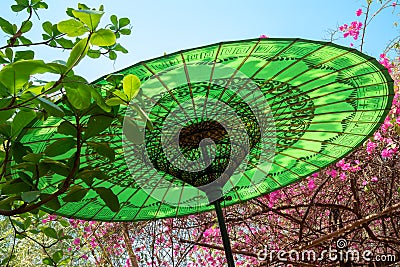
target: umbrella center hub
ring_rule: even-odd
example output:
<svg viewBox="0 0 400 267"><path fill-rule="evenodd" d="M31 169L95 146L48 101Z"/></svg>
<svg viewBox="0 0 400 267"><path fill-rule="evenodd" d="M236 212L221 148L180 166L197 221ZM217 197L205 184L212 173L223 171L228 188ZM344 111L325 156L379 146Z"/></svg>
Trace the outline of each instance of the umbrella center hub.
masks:
<svg viewBox="0 0 400 267"><path fill-rule="evenodd" d="M200 143L204 140L206 145L211 143L205 140L210 139L215 142L219 142L227 138L228 138L228 134L225 128L219 123L215 121L202 121L183 127L179 134L179 144L181 148L187 148L191 149L199 147Z"/></svg>

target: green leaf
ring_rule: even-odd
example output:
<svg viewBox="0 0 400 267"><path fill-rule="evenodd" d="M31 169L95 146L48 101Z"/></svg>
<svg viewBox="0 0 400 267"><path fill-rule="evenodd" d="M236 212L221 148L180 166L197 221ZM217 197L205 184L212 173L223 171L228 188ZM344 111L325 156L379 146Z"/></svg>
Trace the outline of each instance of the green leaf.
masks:
<svg viewBox="0 0 400 267"><path fill-rule="evenodd" d="M54 160L50 159L45 159L40 162L39 167L47 168L55 173L66 177L70 174L70 170L69 166L59 161Z"/></svg>
<svg viewBox="0 0 400 267"><path fill-rule="evenodd" d="M59 201L57 197L44 204L44 206L45 206L53 210L57 210L61 208L60 202ZM40 196L41 200L43 200L49 197L51 195L49 194L41 194Z"/></svg>
<svg viewBox="0 0 400 267"><path fill-rule="evenodd" d="M81 59L85 57L89 48L88 40L89 39L85 38L81 40L73 47L67 62L67 67L71 68L75 66L79 63Z"/></svg>
<svg viewBox="0 0 400 267"><path fill-rule="evenodd" d="M139 92L141 83L139 79L136 75L130 74L129 74L125 76L123 80L123 90L128 97L128 99L129 101L133 99Z"/></svg>
<svg viewBox="0 0 400 267"><path fill-rule="evenodd" d="M30 122L36 118L36 113L32 110L21 110L21 111L17 113L13 119L11 126L11 136L15 139L19 135L23 128L29 124Z"/></svg>
<svg viewBox="0 0 400 267"><path fill-rule="evenodd" d="M3 31L8 34L12 35L16 34L15 33L13 25L6 20L4 18L0 17L0 26Z"/></svg>
<svg viewBox="0 0 400 267"><path fill-rule="evenodd" d="M87 56L88 55L90 58L94 58L95 59L100 57L101 55L101 54L100 50L94 50L90 49L89 48Z"/></svg>
<svg viewBox="0 0 400 267"><path fill-rule="evenodd" d="M28 50L24 51L16 51L14 60L15 62L21 60L30 60L34 58L34 51Z"/></svg>
<svg viewBox="0 0 400 267"><path fill-rule="evenodd" d="M3 85L9 89L9 91L12 95L16 95L22 88L25 83L29 81L31 75L36 74L40 74L48 72L54 72L54 70L41 60L21 60L6 66L1 69L0 74L0 81Z"/></svg>
<svg viewBox="0 0 400 267"><path fill-rule="evenodd" d="M68 69L65 64L61 64L56 62L52 62L47 64L49 68L51 68L52 69L54 73L59 74L64 74L66 73ZM52 85L55 83L50 84ZM50 88L48 87L49 88L44 88L46 89Z"/></svg>
<svg viewBox="0 0 400 267"><path fill-rule="evenodd" d="M77 109L85 109L89 107L91 102L91 94L90 90L87 90L87 87L80 86L75 88L71 87L66 87L65 89L69 102Z"/></svg>
<svg viewBox="0 0 400 267"><path fill-rule="evenodd" d="M120 29L119 32L123 35L130 35L131 33L131 29Z"/></svg>
<svg viewBox="0 0 400 267"><path fill-rule="evenodd" d="M130 118L126 117L124 118L123 129L123 133L126 139L134 144L138 145L143 143L144 141L144 134L140 131L139 126Z"/></svg>
<svg viewBox="0 0 400 267"><path fill-rule="evenodd" d="M124 75L120 74L111 74L109 75L104 79L108 82L112 84L116 87L120 84L124 77Z"/></svg>
<svg viewBox="0 0 400 267"><path fill-rule="evenodd" d="M85 132L84 137L85 141L86 140L90 138L99 134L110 126L113 120L113 118L108 116L100 115L92 115L89 119Z"/></svg>
<svg viewBox="0 0 400 267"><path fill-rule="evenodd" d="M23 160L26 161L32 162L36 164L37 163L38 163L43 156L43 154L39 153L40 154L33 153L29 153L22 157Z"/></svg>
<svg viewBox="0 0 400 267"><path fill-rule="evenodd" d="M46 148L44 151L45 155L49 156L50 157L54 157L66 153L76 146L76 140L72 138L64 138L54 142L48 146Z"/></svg>
<svg viewBox="0 0 400 267"><path fill-rule="evenodd" d="M57 263L61 260L63 256L63 251L61 250L59 250L53 254L52 257L53 261Z"/></svg>
<svg viewBox="0 0 400 267"><path fill-rule="evenodd" d="M117 28L118 27L118 23L117 16L115 15L111 15L110 19L113 25Z"/></svg>
<svg viewBox="0 0 400 267"><path fill-rule="evenodd" d="M26 33L26 32L30 31L33 25L34 24L30 21L26 21L22 23L24 24L23 25L20 30L21 30L22 33Z"/></svg>
<svg viewBox="0 0 400 267"><path fill-rule="evenodd" d="M128 53L128 50L119 44L117 44L112 48L116 51L117 51L121 52L125 54Z"/></svg>
<svg viewBox="0 0 400 267"><path fill-rule="evenodd" d="M110 106L118 106L116 105L126 104L126 102L124 102L124 101L117 97L112 97L114 98L107 99L105 103Z"/></svg>
<svg viewBox="0 0 400 267"><path fill-rule="evenodd" d="M22 44L27 45L33 44L32 43L32 41L28 39L23 36L21 36L17 38L19 39L17 40L20 40Z"/></svg>
<svg viewBox="0 0 400 267"><path fill-rule="evenodd" d="M109 180L111 178L99 169L91 170L92 169L88 170L86 169L81 171L80 171L77 176L77 178L80 178L84 182L90 187L92 186L94 179L95 178L105 181Z"/></svg>
<svg viewBox="0 0 400 267"><path fill-rule="evenodd" d="M38 199L40 195L40 191L31 191L27 192L22 192L21 195L22 200L28 203L34 202L34 201Z"/></svg>
<svg viewBox="0 0 400 267"><path fill-rule="evenodd" d="M19 142L13 142L11 149L13 158L16 162L16 163L20 163L23 162L23 156L24 156L29 153L31 153L33 152L31 148L27 146L25 146Z"/></svg>
<svg viewBox="0 0 400 267"><path fill-rule="evenodd" d="M29 175L25 173L20 171L19 173L18 171L18 175L21 180L32 187L33 188L34 186L32 182L32 177L29 176Z"/></svg>
<svg viewBox="0 0 400 267"><path fill-rule="evenodd" d="M25 9L26 7L27 6L17 5L12 5L11 8L13 12L19 12Z"/></svg>
<svg viewBox="0 0 400 267"><path fill-rule="evenodd" d="M87 193L89 189L83 187L78 185L74 185L67 193L66 196L63 197L63 201L68 202L75 202L79 201L84 198Z"/></svg>
<svg viewBox="0 0 400 267"><path fill-rule="evenodd" d="M78 3L78 9L81 10L90 10L90 9L87 5L80 3Z"/></svg>
<svg viewBox="0 0 400 267"><path fill-rule="evenodd" d="M12 183L7 183L2 186L1 191L2 194L10 195L11 194L17 194L23 192L31 191L31 186L20 180L19 181L21 182L15 181L10 182Z"/></svg>
<svg viewBox="0 0 400 267"><path fill-rule="evenodd" d="M26 92L29 93L31 96L36 98L33 100L34 103L39 104L51 115L57 117L64 117L65 115L63 110L58 106L52 102L46 99L41 97L37 97L36 94L35 94L31 92Z"/></svg>
<svg viewBox="0 0 400 267"><path fill-rule="evenodd" d="M9 47L8 46L5 50L5 54L7 58L11 61L13 60L13 50Z"/></svg>
<svg viewBox="0 0 400 267"><path fill-rule="evenodd" d="M109 54L109 59L111 60L115 60L117 58L117 54L113 51L110 51Z"/></svg>
<svg viewBox="0 0 400 267"><path fill-rule="evenodd" d="M23 223L24 227L24 230L27 230L32 223L32 221L31 217L27 217Z"/></svg>
<svg viewBox="0 0 400 267"><path fill-rule="evenodd" d="M107 158L111 161L114 161L115 159L115 153L113 149L106 143L98 142L87 142L87 144L93 148L98 154Z"/></svg>
<svg viewBox="0 0 400 267"><path fill-rule="evenodd" d="M107 112L109 112L111 111L111 107L108 105L106 103L104 99L96 89L92 86L88 87L90 88L91 95L99 107L103 110Z"/></svg>
<svg viewBox="0 0 400 267"><path fill-rule="evenodd" d="M47 257L42 260L43 264L44 264L48 265L53 266L54 264L51 258Z"/></svg>
<svg viewBox="0 0 400 267"><path fill-rule="evenodd" d="M58 132L65 135L69 135L75 137L77 136L77 130L75 126L69 122L67 121L63 121L58 127Z"/></svg>
<svg viewBox="0 0 400 267"><path fill-rule="evenodd" d="M64 48L66 49L70 49L73 48L74 45L72 41L64 38L59 38L55 40L56 42Z"/></svg>
<svg viewBox="0 0 400 267"><path fill-rule="evenodd" d="M8 109L10 110L6 110L0 111L0 122L4 122L8 120L15 112L15 109Z"/></svg>
<svg viewBox="0 0 400 267"><path fill-rule="evenodd" d="M122 28L130 24L130 22L129 18L120 18L119 21L119 28Z"/></svg>
<svg viewBox="0 0 400 267"><path fill-rule="evenodd" d="M70 225L68 221L64 219L59 219L58 222L64 227L69 227Z"/></svg>
<svg viewBox="0 0 400 267"><path fill-rule="evenodd" d="M99 195L100 197L110 209L114 212L118 212L120 209L120 204L118 198L113 192L111 189L103 187L97 187L99 188L95 188L95 190Z"/></svg>
<svg viewBox="0 0 400 267"><path fill-rule="evenodd" d="M26 7L29 6L29 0L15 0L17 3L18 4Z"/></svg>
<svg viewBox="0 0 400 267"><path fill-rule="evenodd" d="M116 42L116 38L115 33L108 29L101 29L91 35L90 41L92 45L101 46L111 46L115 44Z"/></svg>
<svg viewBox="0 0 400 267"><path fill-rule="evenodd" d="M72 14L82 22L84 23L93 31L96 29L99 23L102 16L103 16L104 12L100 11L90 10L72 10Z"/></svg>
<svg viewBox="0 0 400 267"><path fill-rule="evenodd" d="M49 35L51 36L53 32L52 29L53 26L51 22L47 21L43 23L42 26L43 30Z"/></svg>
<svg viewBox="0 0 400 267"><path fill-rule="evenodd" d="M24 228L24 224L20 221L19 220L11 219L13 223L17 225L17 226L23 230L26 230Z"/></svg>
<svg viewBox="0 0 400 267"><path fill-rule="evenodd" d="M62 21L57 24L57 29L62 33L68 34L67 35L67 36L72 37L77 37L82 35L89 31L88 30L83 23L77 20L73 19L69 19L69 20ZM52 33L49 33L49 35L52 35Z"/></svg>
<svg viewBox="0 0 400 267"><path fill-rule="evenodd" d="M32 6L32 8L36 10L37 9L48 9L48 7L47 3L43 2L38 2L38 3Z"/></svg>
<svg viewBox="0 0 400 267"><path fill-rule="evenodd" d="M58 239L58 237L57 233L55 229L50 227L46 227L42 229L42 232L47 236L51 238Z"/></svg>

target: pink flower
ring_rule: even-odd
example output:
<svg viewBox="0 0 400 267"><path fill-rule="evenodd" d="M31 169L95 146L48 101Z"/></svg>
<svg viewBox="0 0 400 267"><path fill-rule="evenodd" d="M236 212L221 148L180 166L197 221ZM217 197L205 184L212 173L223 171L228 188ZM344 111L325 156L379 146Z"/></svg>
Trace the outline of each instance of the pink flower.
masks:
<svg viewBox="0 0 400 267"><path fill-rule="evenodd" d="M82 255L82 258L86 260L88 259L88 256L86 255Z"/></svg>
<svg viewBox="0 0 400 267"><path fill-rule="evenodd" d="M131 267L131 262L129 258L128 258L125 263L124 267Z"/></svg>
<svg viewBox="0 0 400 267"><path fill-rule="evenodd" d="M394 8L396 6L396 2L393 2L392 5Z"/></svg>
<svg viewBox="0 0 400 267"><path fill-rule="evenodd" d="M358 9L356 12L356 16L361 16L362 14L362 9Z"/></svg>
<svg viewBox="0 0 400 267"><path fill-rule="evenodd" d="M80 245L80 238L76 238L75 240L74 238L73 244L76 245Z"/></svg>
<svg viewBox="0 0 400 267"><path fill-rule="evenodd" d="M365 186L369 183L367 181L363 181L362 184L364 186Z"/></svg>
<svg viewBox="0 0 400 267"><path fill-rule="evenodd" d="M346 174L343 172L341 172L340 175L340 179L343 181L347 180L346 179Z"/></svg>
<svg viewBox="0 0 400 267"><path fill-rule="evenodd" d="M372 154L375 149L377 146L377 144L369 140L368 139L367 148L367 152L368 154Z"/></svg>
<svg viewBox="0 0 400 267"><path fill-rule="evenodd" d="M327 173L328 176L329 174L332 178L336 178L338 174L336 170L332 169L333 170L329 170L325 173Z"/></svg>
<svg viewBox="0 0 400 267"><path fill-rule="evenodd" d="M308 189L312 191L313 190L317 187L316 186L313 179L310 179L308 182Z"/></svg>
<svg viewBox="0 0 400 267"><path fill-rule="evenodd" d="M361 22L357 21L352 21L354 22L351 22L350 26L346 24L343 25L339 27L339 30L343 32L344 39L345 38L349 36L353 37L354 40L357 40L361 29L363 25Z"/></svg>
<svg viewBox="0 0 400 267"><path fill-rule="evenodd" d="M336 163L336 166L341 168L341 169L345 171L349 169L350 167L350 163L345 163L344 159L340 160L340 161Z"/></svg>
<svg viewBox="0 0 400 267"><path fill-rule="evenodd" d="M380 54L380 58L379 63L386 67L387 68L389 73L391 73L393 66L393 64L389 62L389 60L386 55L387 54Z"/></svg>
<svg viewBox="0 0 400 267"><path fill-rule="evenodd" d="M378 141L382 141L383 139L380 133L378 132L377 131L374 135L374 140Z"/></svg>
<svg viewBox="0 0 400 267"><path fill-rule="evenodd" d="M48 218L50 221L53 221L57 219L57 215L49 215Z"/></svg>
<svg viewBox="0 0 400 267"><path fill-rule="evenodd" d="M268 38L270 38L266 35L262 34L262 36L261 34L259 38L263 39Z"/></svg>
<svg viewBox="0 0 400 267"><path fill-rule="evenodd" d="M378 180L379 179L375 176L371 178L372 183L373 182L377 182Z"/></svg>

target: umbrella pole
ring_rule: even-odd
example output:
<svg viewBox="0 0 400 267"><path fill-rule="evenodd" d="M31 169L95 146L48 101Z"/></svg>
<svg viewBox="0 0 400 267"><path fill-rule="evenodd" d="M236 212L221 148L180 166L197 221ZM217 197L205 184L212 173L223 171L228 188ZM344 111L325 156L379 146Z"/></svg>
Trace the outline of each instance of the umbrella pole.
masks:
<svg viewBox="0 0 400 267"><path fill-rule="evenodd" d="M218 200L213 203L214 204L217 215L220 230L224 248L226 257L228 263L228 267L235 267L235 265L231 248L229 237L225 223L224 217L221 206L220 201L221 200Z"/></svg>

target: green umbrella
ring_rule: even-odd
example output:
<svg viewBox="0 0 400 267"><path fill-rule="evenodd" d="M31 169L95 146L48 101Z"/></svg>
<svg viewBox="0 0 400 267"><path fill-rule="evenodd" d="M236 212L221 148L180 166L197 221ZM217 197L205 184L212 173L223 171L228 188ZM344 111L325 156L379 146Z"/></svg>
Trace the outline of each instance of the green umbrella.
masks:
<svg viewBox="0 0 400 267"><path fill-rule="evenodd" d="M226 42L178 52L139 63L93 82L108 92L114 88L113 81L121 74L130 89L137 82L132 74L138 77L141 83L140 91L125 90L133 99L128 106L114 106L113 112L101 114L88 111L80 119L82 125L87 127L83 134L88 138L81 150L80 174L74 181L75 189L84 191L79 202L69 202L68 197L59 199L60 207L54 208L45 205L44 210L64 216L92 220L115 221L136 221L187 215L216 209L229 267L234 264L220 202L228 206L266 194L300 180L341 159L363 143L382 123L391 106L393 94L393 82L386 69L373 58L355 50L331 43L298 39L269 38ZM44 152L47 146L59 140L74 140L66 125L76 120L67 114L64 118L52 117L43 122L39 121L26 130L20 142L30 147L34 153ZM57 190L57 185L65 178L59 170L40 179L37 188L50 194ZM120 92L113 92L106 103L118 105L118 98L125 98ZM61 162L75 154L75 149L66 149L64 154L58 156ZM116 198L104 197L111 190ZM69 107L64 101L61 105L68 111Z"/></svg>

